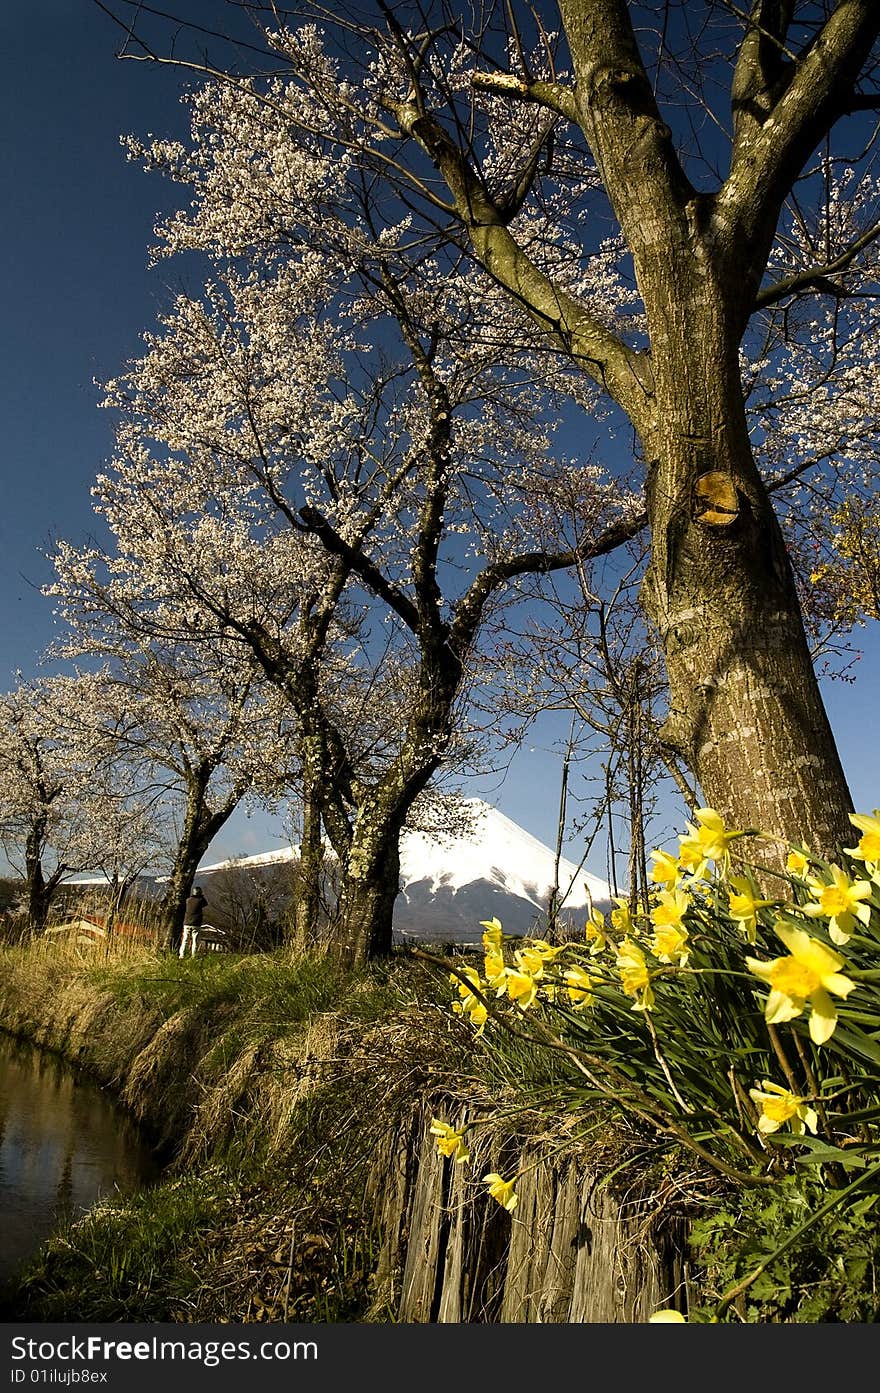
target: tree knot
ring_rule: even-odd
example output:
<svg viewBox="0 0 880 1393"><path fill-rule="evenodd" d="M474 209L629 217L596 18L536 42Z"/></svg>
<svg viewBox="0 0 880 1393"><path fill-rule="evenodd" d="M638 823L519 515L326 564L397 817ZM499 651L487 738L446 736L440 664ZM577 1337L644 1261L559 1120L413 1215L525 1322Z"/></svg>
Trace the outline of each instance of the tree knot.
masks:
<svg viewBox="0 0 880 1393"><path fill-rule="evenodd" d="M704 525L714 527L728 527L738 518L740 511L739 496L733 476L723 471L710 471L699 476L693 485L692 498L692 515L694 520Z"/></svg>

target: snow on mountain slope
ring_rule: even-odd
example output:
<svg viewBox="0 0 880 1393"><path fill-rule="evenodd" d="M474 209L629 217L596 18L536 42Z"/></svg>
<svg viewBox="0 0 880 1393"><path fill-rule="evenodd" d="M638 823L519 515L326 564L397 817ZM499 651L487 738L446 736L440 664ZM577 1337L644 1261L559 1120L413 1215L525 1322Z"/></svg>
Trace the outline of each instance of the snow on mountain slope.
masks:
<svg viewBox="0 0 880 1393"><path fill-rule="evenodd" d="M406 832L401 841L401 880L404 891L412 884L428 881L434 891L440 888L458 889L481 880L488 880L499 888L530 902L538 909L546 909L554 878L554 852L498 810L478 799L467 799L465 805L473 820L473 831L463 834L442 834L438 837L419 832ZM562 893L571 885L566 902L571 909L609 898L609 887L597 878L579 870L571 861L563 859L560 863L559 880Z"/></svg>
<svg viewBox="0 0 880 1393"><path fill-rule="evenodd" d="M401 890L394 912L395 930L408 936L477 941L480 935L479 920L497 916L508 933L530 933L546 914L554 880L555 852L499 811L479 799L463 800L467 831L429 833L408 831L401 837ZM582 923L589 904L606 911L611 901L608 884L563 858L560 862L559 882L565 918ZM235 865L250 869L273 866L295 858L296 849L285 848L248 857L199 867L200 878Z"/></svg>

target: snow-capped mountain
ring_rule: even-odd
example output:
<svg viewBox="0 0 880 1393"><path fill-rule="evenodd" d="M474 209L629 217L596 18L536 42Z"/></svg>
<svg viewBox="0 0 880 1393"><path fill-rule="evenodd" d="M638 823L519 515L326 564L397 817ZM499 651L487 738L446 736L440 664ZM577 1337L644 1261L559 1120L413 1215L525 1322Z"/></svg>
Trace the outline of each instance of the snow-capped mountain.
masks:
<svg viewBox="0 0 880 1393"><path fill-rule="evenodd" d="M497 917L507 933L527 933L543 928L554 881L555 852L499 811L479 799L464 799L462 824L467 831L406 831L401 838L401 891L394 910L394 927L399 936L474 943L480 939L480 920ZM611 903L609 885L563 858L558 869L563 918L581 926L590 905L606 911ZM295 859L296 849L284 848L253 856L201 866L198 874L210 898L210 874L237 866L252 871Z"/></svg>

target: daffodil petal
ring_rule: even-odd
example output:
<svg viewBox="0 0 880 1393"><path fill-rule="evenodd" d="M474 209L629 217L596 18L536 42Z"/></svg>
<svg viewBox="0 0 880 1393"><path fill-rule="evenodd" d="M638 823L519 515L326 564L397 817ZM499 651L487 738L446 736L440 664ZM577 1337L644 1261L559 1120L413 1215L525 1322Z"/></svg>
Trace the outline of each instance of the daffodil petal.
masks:
<svg viewBox="0 0 880 1393"><path fill-rule="evenodd" d="M831 992L845 999L856 985L854 981L842 974L837 973L833 973L826 976L823 980L823 987L826 991Z"/></svg>
<svg viewBox="0 0 880 1393"><path fill-rule="evenodd" d="M769 994L765 1006L765 1019L768 1024L777 1024L786 1022L800 1015L803 1010L803 1004L774 988Z"/></svg>
<svg viewBox="0 0 880 1393"><path fill-rule="evenodd" d="M809 1023L809 1029L811 1038L815 1044L820 1045L826 1043L833 1033L837 1024L837 1013L833 1003L827 992L820 989L813 993L811 997L812 1010Z"/></svg>

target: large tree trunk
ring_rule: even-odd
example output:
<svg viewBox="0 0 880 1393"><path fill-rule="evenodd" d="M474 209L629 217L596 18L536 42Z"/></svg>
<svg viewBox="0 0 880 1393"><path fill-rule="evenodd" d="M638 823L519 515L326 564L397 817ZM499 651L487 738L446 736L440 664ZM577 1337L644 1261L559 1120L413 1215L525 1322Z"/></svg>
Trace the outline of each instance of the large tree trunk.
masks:
<svg viewBox="0 0 880 1393"><path fill-rule="evenodd" d="M200 859L204 854L189 840L185 848L182 842L177 853L162 904L162 916L165 927L165 949L170 952L177 952L181 943L186 901L190 893Z"/></svg>
<svg viewBox="0 0 880 1393"><path fill-rule="evenodd" d="M757 828L784 840L806 840L818 854L833 853L850 833L852 804L809 652L793 576L778 522L754 462L743 405L736 333L728 326L734 316L725 312L726 291L707 275L685 277L669 257L644 295L653 308L651 336L655 380L654 427L644 440L649 464L648 495L653 555L643 591L643 601L662 638L670 687L670 712L662 735L694 771L705 801L737 828Z"/></svg>
<svg viewBox="0 0 880 1393"><path fill-rule="evenodd" d="M32 932L38 936L42 934L45 928L51 901L51 896L47 891L40 862L28 866L27 888L28 917Z"/></svg>
<svg viewBox="0 0 880 1393"><path fill-rule="evenodd" d="M392 947L393 908L400 886L400 865L399 840L404 820L413 800L390 794L369 797L359 810L340 893L336 946L346 966L357 967L372 959L390 954Z"/></svg>
<svg viewBox="0 0 880 1393"><path fill-rule="evenodd" d="M644 605L662 636L673 703L665 736L695 772L704 798L732 823L759 827L781 841L805 838L817 852L836 850L848 836L851 799L815 677L785 546L752 456L741 397L738 348L757 301L781 207L810 156L850 102L880 31L876 4L860 0L835 6L824 27L792 62L786 42L791 6L759 6L762 24L750 25L736 66L730 173L713 193L698 193L678 156L672 131L661 115L626 0L558 0L575 81L547 83L491 72L475 75L475 84L511 99L534 101L581 127L628 248L646 314L648 348L633 348L517 242L509 227L521 190L496 202L460 143L422 101L406 100L393 108L403 135L413 137L444 178L479 261L529 312L557 349L571 356L628 416L646 451L653 555L644 590ZM539 167L537 159L520 174L524 187Z"/></svg>

